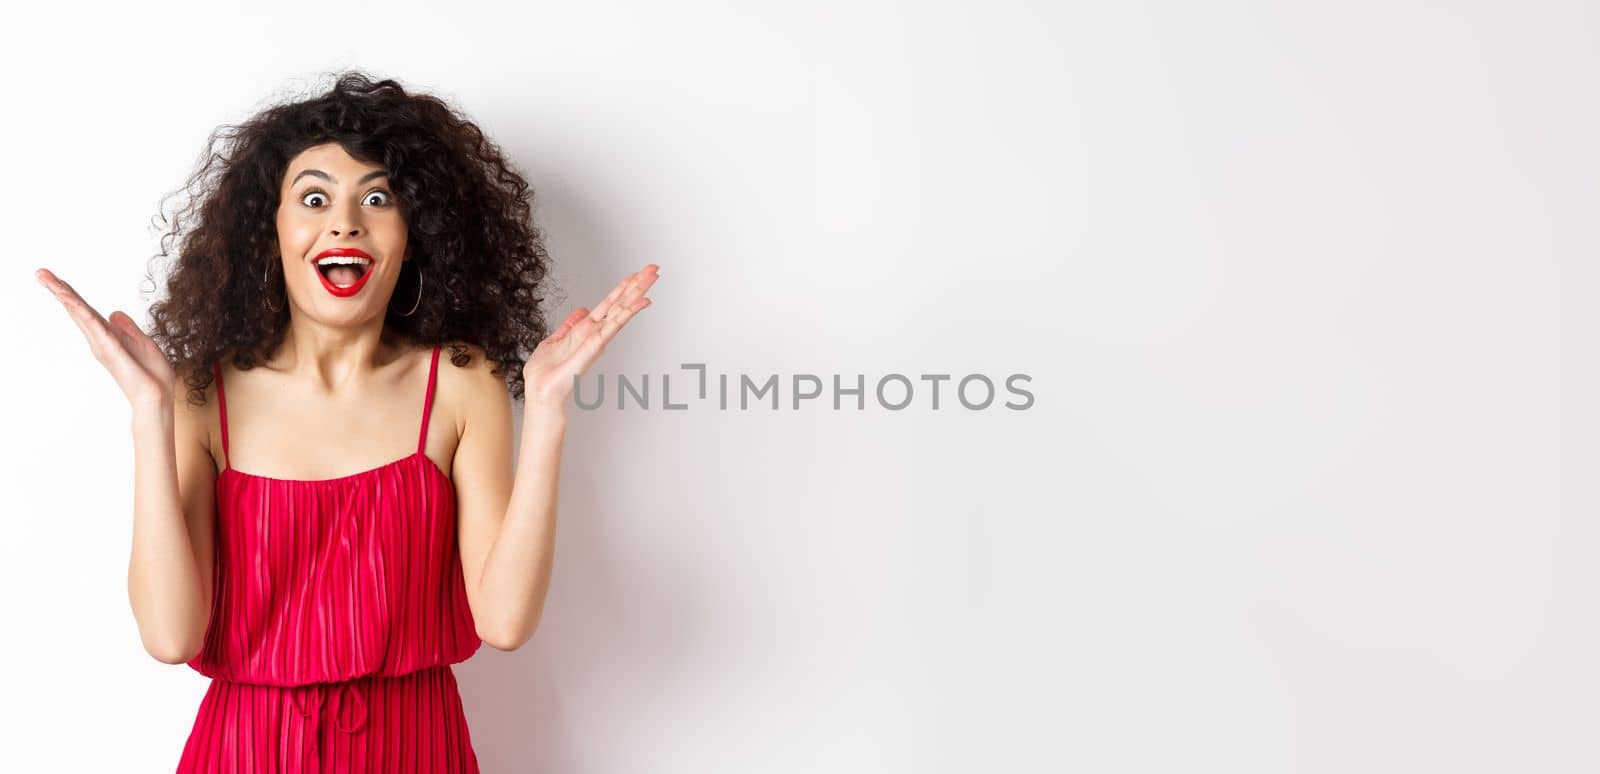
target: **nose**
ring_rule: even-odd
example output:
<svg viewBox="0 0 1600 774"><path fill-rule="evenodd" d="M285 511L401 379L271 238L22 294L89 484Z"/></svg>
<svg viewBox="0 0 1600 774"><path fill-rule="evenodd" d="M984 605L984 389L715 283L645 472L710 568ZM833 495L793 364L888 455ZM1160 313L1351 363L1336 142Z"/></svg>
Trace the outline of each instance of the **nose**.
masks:
<svg viewBox="0 0 1600 774"><path fill-rule="evenodd" d="M362 215L359 203L353 207L347 206L338 209L331 219L330 231L332 236L337 237L342 235L353 237L362 235L361 219Z"/></svg>

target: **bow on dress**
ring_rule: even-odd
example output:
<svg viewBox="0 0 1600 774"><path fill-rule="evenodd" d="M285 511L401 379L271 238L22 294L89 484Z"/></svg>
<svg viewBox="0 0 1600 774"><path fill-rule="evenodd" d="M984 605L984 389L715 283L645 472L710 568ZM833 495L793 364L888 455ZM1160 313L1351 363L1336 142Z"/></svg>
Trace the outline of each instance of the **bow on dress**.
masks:
<svg viewBox="0 0 1600 774"><path fill-rule="evenodd" d="M335 727L348 734L354 734L364 729L367 718L367 709L364 699L351 680L335 684L331 689L327 684L315 684L310 686L316 697L316 701L309 710L300 701L301 690L290 694L297 711L308 720L317 733L310 735L313 757L318 757L317 741L320 736L320 722L322 709L332 694L332 709ZM357 719L350 725L344 724L341 710L349 699L345 697L353 698L359 710Z"/></svg>

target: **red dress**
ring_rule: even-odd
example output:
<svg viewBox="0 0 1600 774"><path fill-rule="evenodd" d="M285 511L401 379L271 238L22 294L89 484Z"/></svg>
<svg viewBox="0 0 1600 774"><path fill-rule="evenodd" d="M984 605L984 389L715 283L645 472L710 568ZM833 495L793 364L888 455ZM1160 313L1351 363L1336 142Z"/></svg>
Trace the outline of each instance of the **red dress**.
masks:
<svg viewBox="0 0 1600 774"><path fill-rule="evenodd" d="M226 410L220 363L216 372L224 467L216 482L215 596L203 649L188 665L212 678L178 765L177 772L478 772L478 767L451 664L467 660L480 646L469 607L457 541L454 484L424 453L440 351L434 347L415 453L364 472L324 480L287 480L249 474L229 467Z"/></svg>

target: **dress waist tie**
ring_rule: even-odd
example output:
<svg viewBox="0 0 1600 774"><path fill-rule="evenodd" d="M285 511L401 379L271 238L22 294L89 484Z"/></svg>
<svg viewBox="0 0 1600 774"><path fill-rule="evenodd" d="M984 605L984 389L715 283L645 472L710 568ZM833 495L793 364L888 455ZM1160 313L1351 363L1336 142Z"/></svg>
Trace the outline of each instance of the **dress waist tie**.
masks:
<svg viewBox="0 0 1600 774"><path fill-rule="evenodd" d="M321 711L324 705L329 703L329 695L332 694L332 709L335 727L346 733L355 734L364 728L367 718L367 710L364 698L354 685L354 681L343 681L330 686L324 682L309 686L317 699L309 710L301 701L302 689L293 689L291 695L297 711L308 720L314 731L310 736L313 757L319 757L317 746L321 731ZM356 721L348 725L344 723L341 710L352 698L359 710Z"/></svg>

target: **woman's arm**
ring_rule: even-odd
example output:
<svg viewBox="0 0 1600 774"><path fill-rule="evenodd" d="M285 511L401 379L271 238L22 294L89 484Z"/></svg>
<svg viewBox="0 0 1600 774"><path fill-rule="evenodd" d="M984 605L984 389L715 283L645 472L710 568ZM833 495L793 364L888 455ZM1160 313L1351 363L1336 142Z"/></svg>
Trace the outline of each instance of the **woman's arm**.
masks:
<svg viewBox="0 0 1600 774"><path fill-rule="evenodd" d="M502 377L493 377L486 366L472 370L471 386L462 390L465 424L453 466L457 487L459 538L470 605L480 639L499 649L512 651L530 639L538 627L552 576L561 453L566 426L565 407L575 383L634 314L651 305L645 294L658 278L658 265L650 264L622 281L592 311L579 306L551 335L542 340L523 367L525 390L523 430L514 478L511 466L512 416L509 392Z"/></svg>
<svg viewBox="0 0 1600 774"><path fill-rule="evenodd" d="M172 665L187 662L200 652L209 618L213 591L214 533L213 523L215 464L208 448L205 409L190 406L182 390L175 390L171 400L134 405L132 424L134 448L134 505L132 546L128 570L128 594L144 648L156 659Z"/></svg>
<svg viewBox="0 0 1600 774"><path fill-rule="evenodd" d="M566 422L563 413L530 410L524 415L522 440L513 478L511 398L503 378L488 376L486 368L474 372L471 386L462 391L464 427L452 466L457 492L460 549L470 605L479 638L496 649L514 651L532 637L541 617L553 570L560 457Z"/></svg>
<svg viewBox="0 0 1600 774"><path fill-rule="evenodd" d="M108 319L100 315L71 286L46 268L35 270L38 282L54 295L83 334L93 356L106 369L127 397L132 413L135 460L134 527L128 579L129 596L145 649L158 659L171 664L186 661L199 651L210 614L212 554L212 486L215 474L206 439L209 435L202 411L189 406L176 374L162 351L129 315L115 310Z"/></svg>

